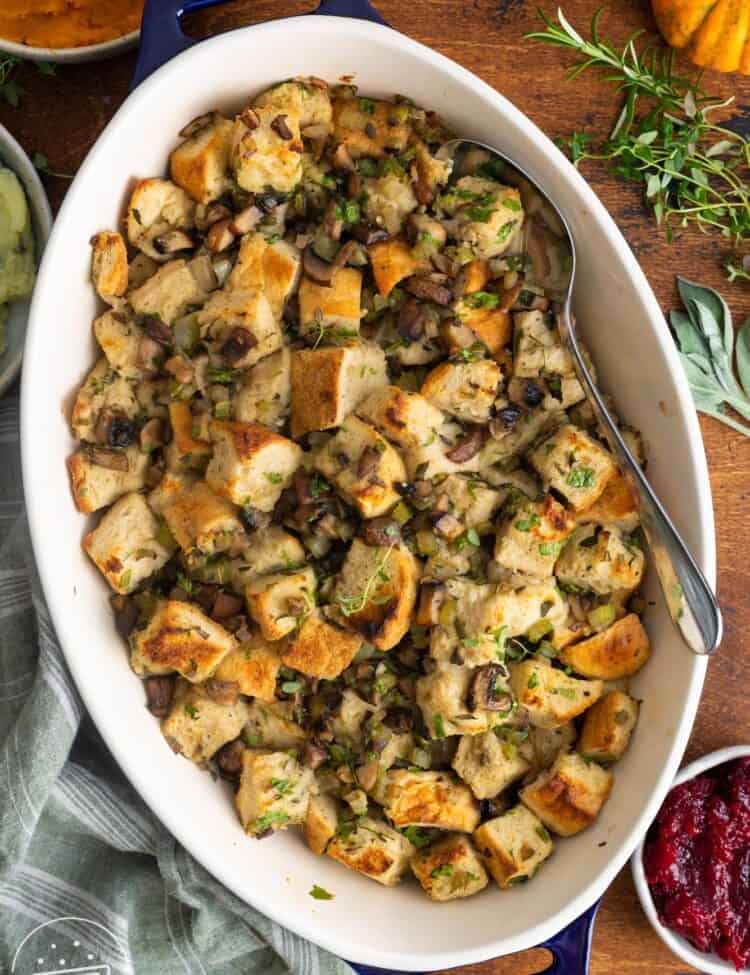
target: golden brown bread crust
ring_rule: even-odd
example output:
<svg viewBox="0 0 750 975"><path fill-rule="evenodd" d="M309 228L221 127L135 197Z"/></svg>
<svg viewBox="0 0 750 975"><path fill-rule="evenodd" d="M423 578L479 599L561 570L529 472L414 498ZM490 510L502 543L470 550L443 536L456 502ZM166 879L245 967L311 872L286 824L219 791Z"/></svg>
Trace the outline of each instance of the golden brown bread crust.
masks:
<svg viewBox="0 0 750 975"><path fill-rule="evenodd" d="M293 351L291 359L292 406L291 427L292 437L297 438L314 429L323 430L334 426L339 422L337 398L335 392L345 356L344 348L322 348L318 349L298 349Z"/></svg>
<svg viewBox="0 0 750 975"><path fill-rule="evenodd" d="M611 680L629 676L637 672L646 662L650 653L650 640L639 618L635 613L630 613L614 623L611 627L580 642L569 645L562 650L560 655L563 662L585 677Z"/></svg>
<svg viewBox="0 0 750 975"><path fill-rule="evenodd" d="M374 278L379 294L383 297L387 297L395 286L402 280L414 274L420 268L420 262L415 258L407 241L402 236L377 242L368 248Z"/></svg>
<svg viewBox="0 0 750 975"><path fill-rule="evenodd" d="M343 629L325 620L316 613L311 613L305 619L300 629L282 655L283 664L309 676L330 680L336 679L350 664L364 641L360 635Z"/></svg>

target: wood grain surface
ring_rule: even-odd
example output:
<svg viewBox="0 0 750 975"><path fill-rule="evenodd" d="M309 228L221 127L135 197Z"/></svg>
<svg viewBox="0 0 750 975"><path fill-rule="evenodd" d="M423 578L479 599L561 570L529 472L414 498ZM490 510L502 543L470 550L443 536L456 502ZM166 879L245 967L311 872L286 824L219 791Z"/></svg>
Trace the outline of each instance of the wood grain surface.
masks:
<svg viewBox="0 0 750 975"><path fill-rule="evenodd" d="M501 92L553 138L584 128L597 133L607 131L617 114L617 94L588 75L571 84L565 81L566 53L526 42L522 35L539 24L532 0L375 0L383 16L396 29L454 59ZM721 651L710 664L703 698L686 759L719 747L750 741L750 709L744 680L750 672L750 560L747 549L750 544L750 441L713 420L701 419L709 462L718 536L719 595L724 612L725 636ZM25 64L16 76L24 91L19 109L0 102L0 120L29 152L42 152L54 171L72 175L127 93L136 57L131 54L104 63L59 68L57 77L47 77ZM617 222L642 265L664 311L676 305L675 273L682 273L722 290L738 323L750 314L750 284L726 284L721 267L729 252L722 238L681 231L670 246L648 218L636 187L622 184L590 165L583 171ZM682 975L689 970L660 943L641 911L626 867L604 898L595 933L591 975ZM189 25L198 34L310 11L312 4L295 0L236 0L217 10L204 13ZM601 25L604 32L620 40L637 28L654 29L647 0L611 0ZM547 952L536 951L462 969L468 975L528 975L547 966ZM722 96L737 95L733 124L750 129L750 79L707 74L704 86ZM566 15L582 29L600 0L564 0ZM51 175L44 180L54 208L61 202L69 181ZM291 66L279 66L282 74Z"/></svg>

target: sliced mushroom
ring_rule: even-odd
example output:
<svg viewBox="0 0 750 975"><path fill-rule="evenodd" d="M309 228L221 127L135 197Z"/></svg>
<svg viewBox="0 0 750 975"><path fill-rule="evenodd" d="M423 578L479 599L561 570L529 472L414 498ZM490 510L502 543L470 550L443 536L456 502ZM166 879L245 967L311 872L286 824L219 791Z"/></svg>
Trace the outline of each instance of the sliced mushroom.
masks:
<svg viewBox="0 0 750 975"><path fill-rule="evenodd" d="M519 404L511 403L498 411L496 416L489 421L489 432L493 439L500 440L513 430L525 412Z"/></svg>
<svg viewBox="0 0 750 975"><path fill-rule="evenodd" d="M248 129L253 130L257 129L260 124L260 118L257 112L252 107L248 106L242 110L239 116L239 119Z"/></svg>
<svg viewBox="0 0 750 975"><path fill-rule="evenodd" d="M468 704L472 711L482 710L499 711L506 711L512 707L513 699L507 688L506 682L508 675L507 670L501 664L490 664L477 669L469 690Z"/></svg>
<svg viewBox="0 0 750 975"><path fill-rule="evenodd" d="M136 424L132 419L121 413L110 411L103 411L96 423L96 434L101 443L113 448L126 448L132 443L136 435Z"/></svg>
<svg viewBox="0 0 750 975"><path fill-rule="evenodd" d="M231 246L234 241L234 235L231 230L231 219L224 219L218 221L210 226L205 239L206 247L213 252L221 252Z"/></svg>
<svg viewBox="0 0 750 975"><path fill-rule="evenodd" d="M271 128L285 141L289 141L293 139L294 135L287 122L287 115L282 113L276 116L271 123Z"/></svg>
<svg viewBox="0 0 750 975"><path fill-rule="evenodd" d="M443 307L449 306L454 298L451 290L443 284L427 276L414 276L404 283L404 287L408 292L418 298L431 301Z"/></svg>
<svg viewBox="0 0 750 975"><path fill-rule="evenodd" d="M319 257L310 242L305 248L303 252L302 261L304 271L307 276L318 284L329 285L332 283L336 270L331 262L326 261Z"/></svg>
<svg viewBox="0 0 750 975"><path fill-rule="evenodd" d="M486 434L485 428L479 427L475 427L470 434L450 450L446 452L446 457L451 461L455 463L463 463L469 460L475 456L483 446L485 440Z"/></svg>
<svg viewBox="0 0 750 975"><path fill-rule="evenodd" d="M211 610L211 616L216 619L226 619L237 614L242 612L244 605L243 599L238 596L220 590L216 595Z"/></svg>
<svg viewBox="0 0 750 975"><path fill-rule="evenodd" d="M389 707L386 712L383 721L390 729L398 733L404 733L413 730L415 723L415 717L413 711L404 707Z"/></svg>
<svg viewBox="0 0 750 975"><path fill-rule="evenodd" d="M198 116L192 120L179 131L180 138L189 138L194 136L214 122L216 115L215 111L211 111Z"/></svg>
<svg viewBox="0 0 750 975"><path fill-rule="evenodd" d="M396 322L396 329L401 336L409 341L417 341L423 336L425 328L425 309L415 298L408 298L399 310Z"/></svg>
<svg viewBox="0 0 750 975"><path fill-rule="evenodd" d="M160 254L173 254L182 251L195 248L195 244L192 238L182 230L177 229L169 231L154 238L152 242L154 249Z"/></svg>
<svg viewBox="0 0 750 975"><path fill-rule="evenodd" d="M170 676L152 676L145 678L143 682L146 692L148 709L154 716L165 717L169 712L171 706L175 684L175 679Z"/></svg>
<svg viewBox="0 0 750 975"><path fill-rule="evenodd" d="M205 205L200 204L196 207L195 214L195 222L199 230L204 231L214 224L221 220L232 218L232 212L227 206L215 201Z"/></svg>
<svg viewBox="0 0 750 975"><path fill-rule="evenodd" d="M380 766L377 758L374 758L356 769L356 777L359 784L364 791L369 791L375 787Z"/></svg>
<svg viewBox="0 0 750 975"><path fill-rule="evenodd" d="M89 457L92 463L98 466L121 472L129 472L129 463L127 455L119 450L110 449L91 445L88 449Z"/></svg>
<svg viewBox="0 0 750 975"><path fill-rule="evenodd" d="M362 452L359 459L357 470L357 477L363 479L372 475L378 470L381 460L381 454L373 447L367 446Z"/></svg>
<svg viewBox="0 0 750 975"><path fill-rule="evenodd" d="M314 770L326 763L328 759L328 750L314 741L307 741L304 747L302 757L303 764Z"/></svg>
<svg viewBox="0 0 750 975"><path fill-rule="evenodd" d="M384 229L379 227L375 227L362 223L351 226L348 232L358 241L366 246L388 239L391 235Z"/></svg>
<svg viewBox="0 0 750 975"><path fill-rule="evenodd" d="M544 399L546 392L546 387L544 381L532 378L518 377L514 377L508 385L507 394L510 402L532 408L538 406Z"/></svg>
<svg viewBox="0 0 750 975"><path fill-rule="evenodd" d="M445 598L445 586L435 582L425 582L421 585L416 618L417 625L429 626L439 623L439 610Z"/></svg>
<svg viewBox="0 0 750 975"><path fill-rule="evenodd" d="M385 516L365 520L362 525L362 538L367 546L386 546L398 543L401 539L400 526L396 520Z"/></svg>
<svg viewBox="0 0 750 975"><path fill-rule="evenodd" d="M171 348L174 336L170 327L157 315L147 315L143 322L144 334L160 346L167 348Z"/></svg>
<svg viewBox="0 0 750 975"><path fill-rule="evenodd" d="M228 364L233 365L241 361L247 353L250 350L257 346L258 340L256 336L249 330L241 327L234 327L222 347L221 352Z"/></svg>
<svg viewBox="0 0 750 975"><path fill-rule="evenodd" d="M131 598L123 595L117 594L111 598L110 602L114 612L116 628L119 634L123 639L127 640L135 627L139 617L139 610L135 601Z"/></svg>
<svg viewBox="0 0 750 975"><path fill-rule="evenodd" d="M355 169L355 165L347 146L342 142L333 153L332 160L334 167L339 170L345 172L353 172Z"/></svg>
<svg viewBox="0 0 750 975"><path fill-rule="evenodd" d="M246 748L242 740L238 738L221 747L216 754L216 761L218 766L222 773L231 778L235 777L240 774L242 763L242 756Z"/></svg>
<svg viewBox="0 0 750 975"><path fill-rule="evenodd" d="M233 217L229 227L230 231L234 234L238 236L244 235L255 228L263 217L263 213L253 202Z"/></svg>

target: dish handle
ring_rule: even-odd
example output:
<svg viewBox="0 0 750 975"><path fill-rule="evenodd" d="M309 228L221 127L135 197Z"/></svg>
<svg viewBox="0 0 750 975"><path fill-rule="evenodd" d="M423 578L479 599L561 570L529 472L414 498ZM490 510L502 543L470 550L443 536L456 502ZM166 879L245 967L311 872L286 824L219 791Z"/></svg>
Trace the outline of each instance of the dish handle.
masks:
<svg viewBox="0 0 750 975"><path fill-rule="evenodd" d="M199 39L186 36L181 29L181 18L186 14L223 3L228 0L147 0L142 19L138 60L131 89L136 87L151 74L173 57L197 43ZM386 22L368 0L322 0L312 13L363 20L386 26Z"/></svg>
<svg viewBox="0 0 750 975"><path fill-rule="evenodd" d="M538 975L587 975L589 968L591 946L594 924L600 901L596 903L556 935L538 946L549 949L553 957L552 964ZM389 971L370 966L348 962L354 971L360 975L407 975L407 973Z"/></svg>

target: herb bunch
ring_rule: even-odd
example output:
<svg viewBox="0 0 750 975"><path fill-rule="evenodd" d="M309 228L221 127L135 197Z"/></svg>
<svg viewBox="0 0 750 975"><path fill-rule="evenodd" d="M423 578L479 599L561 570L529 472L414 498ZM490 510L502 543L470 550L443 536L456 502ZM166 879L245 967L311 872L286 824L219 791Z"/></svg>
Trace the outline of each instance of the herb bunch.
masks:
<svg viewBox="0 0 750 975"><path fill-rule="evenodd" d="M717 231L738 248L750 240L750 141L745 136L712 121L712 114L731 105L734 99L717 100L702 89L700 75L685 77L674 72L674 51L648 44L639 52L635 42L643 31L630 35L621 51L598 34L602 7L593 15L588 41L576 31L558 7L556 24L540 9L545 29L527 34L526 38L572 50L580 56L568 72L571 80L592 68L604 69L603 81L616 85L624 100L610 134L598 145L590 133L578 132L561 141L576 166L586 160L603 161L610 170L625 180L642 185L645 203L671 240L676 227L696 226L702 231ZM736 263L726 266L731 279L747 276Z"/></svg>
<svg viewBox="0 0 750 975"><path fill-rule="evenodd" d="M25 91L16 80L15 76L18 66L22 64L22 59L14 55L7 54L0 56L0 96L12 107L17 108ZM35 62L38 71L44 75L50 76L56 74L56 66L53 62Z"/></svg>

